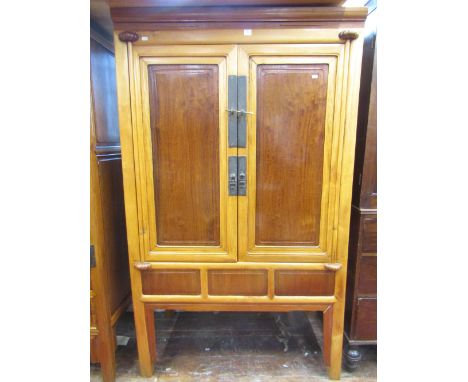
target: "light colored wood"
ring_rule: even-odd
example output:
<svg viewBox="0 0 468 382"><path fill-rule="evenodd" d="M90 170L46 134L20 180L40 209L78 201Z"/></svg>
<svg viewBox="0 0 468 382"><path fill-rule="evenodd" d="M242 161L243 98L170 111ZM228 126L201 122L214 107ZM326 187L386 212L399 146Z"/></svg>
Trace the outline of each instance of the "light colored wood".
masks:
<svg viewBox="0 0 468 382"><path fill-rule="evenodd" d="M220 46L167 46L133 47L130 66L133 66L134 89L131 98L135 100L135 113L134 134L139 138L134 148L137 153L135 160L136 166L141 169L140 183L136 188L138 198L141 202L141 228L144 240L140 257L148 261L221 261L234 262L237 258L237 201L235 197L229 197L225 191L227 187L227 161L228 155L236 155L235 149L227 149L227 76L236 72L236 57L237 49L231 45ZM220 181L219 187L220 193L220 246L177 246L157 245L157 239L156 210L154 201L152 145L150 133L150 115L148 85L148 65L159 65L175 64L217 64L219 69L219 127Z"/></svg>
<svg viewBox="0 0 468 382"><path fill-rule="evenodd" d="M179 295L143 295L140 300L146 303L150 302L155 303L163 302L192 303L230 303L234 304L241 303L251 303L258 304L267 303L290 304L327 304L334 303L338 300L333 296L274 296L272 299L267 296L235 296L231 295L227 296L213 296L209 295L205 297L201 296Z"/></svg>
<svg viewBox="0 0 468 382"><path fill-rule="evenodd" d="M156 332L154 315L154 311L151 307L147 306L145 306L145 310L146 318L148 329L148 339L150 351L150 355L152 363L156 362L157 358L156 339Z"/></svg>
<svg viewBox="0 0 468 382"><path fill-rule="evenodd" d="M247 75L249 86L249 96L246 108L250 111L257 111L256 96L256 73L257 65L268 64L325 64L329 66L325 131L323 177L320 229L320 238L318 246L268 246L255 244L256 186L256 115L248 116L248 144L246 149L239 149L239 155L248 155L248 192L247 197L239 197L239 260L244 261L280 261L289 262L293 259L299 262L331 262L336 256L332 250L333 220L329 219L337 208L333 198L329 197L329 189L336 189L336 178L332 176L340 164L331 154L338 150L339 140L333 139L337 126L340 109L340 95L336 90L336 79L343 70L342 59L344 53L343 44L326 44L320 45L304 44L240 45L238 59L239 75Z"/></svg>
<svg viewBox="0 0 468 382"><path fill-rule="evenodd" d="M114 43L117 66L116 73L119 110L119 122L121 142L125 205L127 237L130 267L129 267L132 286L132 295L140 368L141 374L149 377L154 372L150 352L150 348L144 304L139 299L142 293L140 273L133 267L133 263L140 260L140 232L139 225L138 206L142 206L138 203L136 193L136 174L134 153L133 149L134 139L132 124L132 112L130 96L130 75L128 61L129 54L126 44L120 41L117 34L114 34Z"/></svg>
<svg viewBox="0 0 468 382"><path fill-rule="evenodd" d="M193 304L160 302L162 303L151 303L145 304L155 309L179 310L190 311L219 311L242 312L279 312L302 311L324 311L331 305L319 304L249 304L213 303L203 303Z"/></svg>
<svg viewBox="0 0 468 382"><path fill-rule="evenodd" d="M252 34L249 36L244 33L244 28L208 30L207 29L185 30L172 30L142 31L141 35L148 39L144 41L141 39L134 43L134 46L173 45L228 44L312 44L343 44L343 42L339 37L339 32L336 28L330 29L320 29L300 28L266 29L252 29ZM361 28L355 28L356 32Z"/></svg>
<svg viewBox="0 0 468 382"><path fill-rule="evenodd" d="M324 362L327 367L330 367L331 351L331 337L333 321L333 307L331 304L323 313L323 346L322 350L324 357Z"/></svg>
<svg viewBox="0 0 468 382"><path fill-rule="evenodd" d="M356 40L346 42L347 60L348 69L344 79L346 83L345 110L343 114L344 126L343 147L341 151L341 161L340 182L338 219L336 223L337 231L337 253L336 262L342 264L342 268L336 272L335 281L335 295L337 300L333 308L333 323L331 345L331 356L329 374L330 379L339 379L341 372L342 348L343 343L346 276L348 253L349 232L355 149L356 132L360 79L363 38L360 37Z"/></svg>
<svg viewBox="0 0 468 382"><path fill-rule="evenodd" d="M132 290L141 375L151 376L153 366L151 320L145 312L146 308L178 309L198 311L272 311L317 310L326 312L327 363L331 380L340 378L341 364L348 237L360 68L362 37L352 41L342 41L338 39L339 29L296 29L279 30L253 30L252 36L244 36L243 30L208 30L137 32L142 36L148 35L148 41L124 44L115 36L115 46L118 68L119 117L120 121L130 262L146 261L150 263L150 270L140 271L131 266ZM248 147L235 149L220 146L227 144L226 112L220 120L224 142L219 145L225 162L227 155L246 155L248 159L248 197L226 197L228 187L224 187L226 216L239 214L239 224L225 224L226 231L220 237L224 242L216 250L207 246L194 249L180 247L154 248L157 226L152 219L152 176L148 134L148 115L145 70L148 63L182 64L187 63L216 63L220 69L220 110L227 108L226 95L227 74L247 75L249 80L248 110L255 112L255 66L266 64L324 63L329 66L325 148L324 183L320 242L317 247L257 248L252 243L251 211L247 200L255 201L255 169L255 116L248 116ZM266 270L268 275L268 289L265 296L209 296L207 271L214 269ZM333 296L275 296L275 270L314 270L335 272L335 292ZM156 269L200 269L201 295L143 295L141 273ZM220 178L226 180L225 163ZM226 245L232 238L233 245Z"/></svg>
<svg viewBox="0 0 468 382"><path fill-rule="evenodd" d="M306 263L290 262L247 262L239 261L235 263L220 263L198 262L187 262L183 264L176 262L150 262L150 269L205 269L209 270L214 269L225 269L248 270L255 269L288 270L315 270L320 271L327 270L325 263L311 262Z"/></svg>

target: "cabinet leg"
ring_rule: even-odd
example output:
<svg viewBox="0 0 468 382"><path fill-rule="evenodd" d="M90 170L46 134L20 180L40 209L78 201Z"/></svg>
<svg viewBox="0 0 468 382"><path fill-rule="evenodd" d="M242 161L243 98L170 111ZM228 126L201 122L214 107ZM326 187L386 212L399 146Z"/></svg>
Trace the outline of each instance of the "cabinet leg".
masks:
<svg viewBox="0 0 468 382"><path fill-rule="evenodd" d="M102 336L100 332L98 339L99 339L98 350L99 348L99 359L102 376L104 382L115 382L115 368L116 370L115 355L114 342L110 336ZM112 332L111 328L109 328L109 334L113 333ZM108 337L104 339L103 337Z"/></svg>
<svg viewBox="0 0 468 382"><path fill-rule="evenodd" d="M150 306L145 308L148 336L148 341L150 352L151 360L153 364L157 361L156 341L155 322L154 315L154 311L153 307Z"/></svg>
<svg viewBox="0 0 468 382"><path fill-rule="evenodd" d="M356 369L359 365L362 358L362 356L361 352L359 348L355 346L348 346L345 352L344 357L345 363L347 370L352 371Z"/></svg>
<svg viewBox="0 0 468 382"><path fill-rule="evenodd" d="M324 362L325 366L330 367L331 351L331 337L333 321L333 307L331 304L323 313L323 354Z"/></svg>
<svg viewBox="0 0 468 382"><path fill-rule="evenodd" d="M334 380L339 380L341 376L342 360L343 333L344 317L344 303L341 301L337 301L333 306L333 310L332 312L333 318L330 320L332 324L330 343L330 359L328 371L329 379Z"/></svg>
<svg viewBox="0 0 468 382"><path fill-rule="evenodd" d="M140 370L140 374L144 377L151 377L153 374L153 369L152 352L151 348L155 347L155 343L151 344L152 338L156 338L151 333L152 330L154 333L154 316L152 320L150 315L146 314L146 310L145 304L135 299L133 300L134 312L134 317L136 334L138 353Z"/></svg>

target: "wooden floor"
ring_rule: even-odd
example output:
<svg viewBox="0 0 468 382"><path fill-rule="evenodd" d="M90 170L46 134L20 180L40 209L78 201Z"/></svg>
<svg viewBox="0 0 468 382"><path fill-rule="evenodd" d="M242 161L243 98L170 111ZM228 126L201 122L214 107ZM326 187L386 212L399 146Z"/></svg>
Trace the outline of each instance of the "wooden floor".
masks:
<svg viewBox="0 0 468 382"><path fill-rule="evenodd" d="M156 312L158 361L153 378L144 378L139 376L135 337L132 313L125 313L117 325L118 342L123 343L117 347L117 382L150 381L154 382L177 381L228 382L299 381L321 381L328 380L326 371L323 365L321 350L321 324L320 313L311 313L307 314L301 312L287 313L220 313L164 312ZM363 359L358 369L352 373L343 370L342 381L376 381L377 349L372 347L363 347ZM101 381L99 366L91 365L91 382Z"/></svg>

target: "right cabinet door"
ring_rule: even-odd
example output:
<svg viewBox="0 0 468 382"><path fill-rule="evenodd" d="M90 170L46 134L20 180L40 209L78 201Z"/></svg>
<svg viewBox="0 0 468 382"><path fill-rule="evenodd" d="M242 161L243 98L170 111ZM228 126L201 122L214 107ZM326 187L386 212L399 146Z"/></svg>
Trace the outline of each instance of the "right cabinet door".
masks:
<svg viewBox="0 0 468 382"><path fill-rule="evenodd" d="M238 156L246 158L247 170L247 188L245 196L238 196L238 209L239 217L238 238L239 260L244 261L289 262L329 262L333 259L336 231L334 224L338 209L340 158L343 139L344 114L342 94L346 94L345 48L343 44L270 44L266 45L240 45L238 55L238 75L247 77L246 108L250 114L243 114L247 121L247 147L238 149Z"/></svg>

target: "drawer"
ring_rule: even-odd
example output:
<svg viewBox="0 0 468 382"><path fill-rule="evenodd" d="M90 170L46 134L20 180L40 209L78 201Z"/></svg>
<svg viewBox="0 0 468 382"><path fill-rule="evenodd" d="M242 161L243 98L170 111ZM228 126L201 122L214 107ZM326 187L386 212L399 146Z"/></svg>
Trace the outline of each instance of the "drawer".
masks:
<svg viewBox="0 0 468 382"><path fill-rule="evenodd" d="M143 295L150 296L176 296L180 300L181 295L189 297L189 301L203 301L210 300L228 302L222 298L233 298L237 302L250 302L258 297L262 301L275 302L275 296L282 297L333 296L335 285L335 271L316 269L289 269L276 266L272 269L263 268L259 265L249 265L249 270L244 266L235 264L223 265L218 268L211 265L194 269L184 268L154 268L146 269L141 272L142 288Z"/></svg>
<svg viewBox="0 0 468 382"><path fill-rule="evenodd" d="M142 273L142 284L143 294L154 295L198 295L201 293L200 280L200 271L191 269L162 269L156 270L146 271Z"/></svg>
<svg viewBox="0 0 468 382"><path fill-rule="evenodd" d="M374 217L363 217L362 225L362 229L361 240L362 241L361 248L361 253L377 253L377 218L373 216Z"/></svg>
<svg viewBox="0 0 468 382"><path fill-rule="evenodd" d="M377 256L360 256L359 261L358 291L357 289L358 295L375 295L377 292Z"/></svg>
<svg viewBox="0 0 468 382"><path fill-rule="evenodd" d="M327 271L307 271L285 270L277 270L275 273L275 295L282 296L332 296L334 293L335 273Z"/></svg>
<svg viewBox="0 0 468 382"><path fill-rule="evenodd" d="M263 296L268 294L268 275L266 270L210 270L208 273L208 291L209 295L221 295L258 296Z"/></svg>
<svg viewBox="0 0 468 382"><path fill-rule="evenodd" d="M355 327L354 334L352 339L361 340L377 340L377 298L357 298L356 310Z"/></svg>

